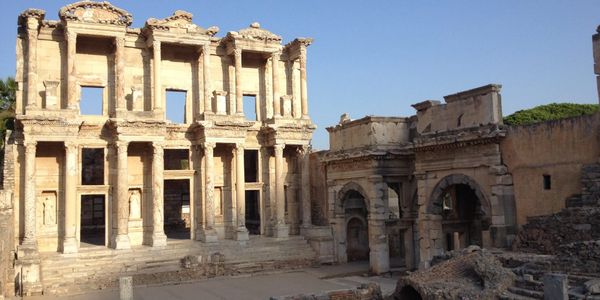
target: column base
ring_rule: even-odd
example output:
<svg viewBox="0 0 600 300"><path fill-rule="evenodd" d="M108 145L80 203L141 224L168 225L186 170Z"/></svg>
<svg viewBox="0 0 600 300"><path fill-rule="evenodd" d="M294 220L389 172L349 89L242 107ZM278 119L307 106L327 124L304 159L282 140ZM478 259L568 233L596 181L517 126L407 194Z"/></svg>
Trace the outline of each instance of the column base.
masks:
<svg viewBox="0 0 600 300"><path fill-rule="evenodd" d="M120 250L131 249L131 247L129 237L130 236L122 234L120 235L116 235L113 243L114 249Z"/></svg>
<svg viewBox="0 0 600 300"><path fill-rule="evenodd" d="M287 224L275 224L277 225L273 226L273 237L278 238L288 238L289 236L289 225Z"/></svg>
<svg viewBox="0 0 600 300"><path fill-rule="evenodd" d="M203 242L208 243L214 243L218 242L218 237L217 233L215 229L211 228L212 229L199 229L196 233L196 239Z"/></svg>
<svg viewBox="0 0 600 300"><path fill-rule="evenodd" d="M386 244L381 244L370 246L371 248L369 257L370 259L370 271L375 274L379 275L390 271L388 243L384 243Z"/></svg>
<svg viewBox="0 0 600 300"><path fill-rule="evenodd" d="M62 245L62 253L66 254L71 253L77 253L78 251L78 245L77 241L74 237L70 237L68 238L64 238Z"/></svg>
<svg viewBox="0 0 600 300"><path fill-rule="evenodd" d="M43 290L43 286L41 282L41 265L37 248L35 243L31 243L27 244L24 244L19 247L17 254L18 258L16 262L16 270L20 270L21 276L21 290L24 296L42 295Z"/></svg>
<svg viewBox="0 0 600 300"><path fill-rule="evenodd" d="M306 225L304 224L300 226L300 235L305 236L309 234L311 229L312 229L312 225Z"/></svg>
<svg viewBox="0 0 600 300"><path fill-rule="evenodd" d="M234 239L238 241L248 241L249 239L249 233L246 227L238 227L234 233Z"/></svg>
<svg viewBox="0 0 600 300"><path fill-rule="evenodd" d="M163 247L167 245L167 236L163 233L165 232L161 232L159 233L154 233L152 234L149 242L149 246L154 247Z"/></svg>

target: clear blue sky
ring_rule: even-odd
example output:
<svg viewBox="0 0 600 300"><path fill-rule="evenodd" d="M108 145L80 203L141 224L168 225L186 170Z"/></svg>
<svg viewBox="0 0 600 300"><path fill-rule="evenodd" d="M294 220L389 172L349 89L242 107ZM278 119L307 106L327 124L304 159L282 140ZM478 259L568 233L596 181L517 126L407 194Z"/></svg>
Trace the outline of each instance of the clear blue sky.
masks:
<svg viewBox="0 0 600 300"><path fill-rule="evenodd" d="M110 2L134 14L133 27L141 27L148 17L164 18L179 8L194 13L194 22L203 27L215 25L221 28L218 36L246 27L253 21L259 21L263 27L283 36L285 43L296 37L313 37L315 41L308 52L309 113L318 127L312 143L316 149L325 149L329 146L325 127L336 124L341 114L347 111L353 119L367 115L408 116L415 114L411 104L427 99L442 100L443 96L489 83L503 84L503 111L505 115L520 109L557 101L598 103L593 66L591 37L600 23L600 0L556 1L552 0L444 1L337 1L310 0L298 1L203 1L197 0L145 1L114 1ZM14 75L16 22L19 13L29 7L46 9L48 19L57 19L58 8L73 1L3 1L0 17L0 32L6 39L0 47L0 77Z"/></svg>

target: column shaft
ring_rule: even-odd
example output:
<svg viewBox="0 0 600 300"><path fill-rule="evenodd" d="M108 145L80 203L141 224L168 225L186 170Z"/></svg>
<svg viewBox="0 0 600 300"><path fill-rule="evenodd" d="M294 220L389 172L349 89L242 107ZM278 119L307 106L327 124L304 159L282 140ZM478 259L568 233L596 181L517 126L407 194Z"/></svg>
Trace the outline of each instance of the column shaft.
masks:
<svg viewBox="0 0 600 300"><path fill-rule="evenodd" d="M25 141L25 173L24 192L25 196L24 203L24 230L23 245L28 245L37 248L36 233L36 191L35 172L36 168L35 164L36 156L36 147L37 143L33 141Z"/></svg>
<svg viewBox="0 0 600 300"><path fill-rule="evenodd" d="M302 118L308 118L308 99L307 101L308 95L307 89L306 68L306 51L305 49L301 49L300 62L300 74L301 96L301 104Z"/></svg>
<svg viewBox="0 0 600 300"><path fill-rule="evenodd" d="M285 222L285 197L283 171L283 150L286 145L280 144L274 145L275 159L275 185L276 191L275 195L276 199L276 212L275 227L273 231L275 237L287 237L289 233L289 228Z"/></svg>
<svg viewBox="0 0 600 300"><path fill-rule="evenodd" d="M78 176L77 163L77 156L78 148L76 143L72 142L65 142L65 167L66 171L64 191L65 197L65 209L64 207L65 215L65 230L62 248L63 253L74 253L78 251L78 247L76 239L77 201L76 202L77 194L76 188Z"/></svg>
<svg viewBox="0 0 600 300"><path fill-rule="evenodd" d="M128 234L129 208L128 174L128 150L127 152L128 142L120 141L116 143L117 151L117 180L116 185L117 195L114 205L116 206L117 214L117 231L114 242L115 249L130 249L130 242Z"/></svg>
<svg viewBox="0 0 600 300"><path fill-rule="evenodd" d="M301 186L302 208L302 225L304 228L312 226L311 213L310 185L309 169L310 169L309 163L309 159L310 155L308 146L303 146L299 156L299 162L298 162L301 167L301 181L300 188Z"/></svg>
<svg viewBox="0 0 600 300"><path fill-rule="evenodd" d="M217 242L217 236L215 227L214 191L214 153L215 143L204 143L205 172L205 204L204 208L205 214L205 218L204 227L197 238L202 241L207 242Z"/></svg>
<svg viewBox="0 0 600 300"><path fill-rule="evenodd" d="M153 143L152 175L152 191L153 199L152 203L153 205L152 214L153 218L152 229L151 246L155 247L160 246L166 246L166 242L167 238L164 232L163 212L164 204L163 192L164 188L164 181L163 177L164 169L164 162L163 158L164 154L163 145L158 143Z"/></svg>
<svg viewBox="0 0 600 300"><path fill-rule="evenodd" d="M205 112L212 112L211 88L210 75L210 45L204 45L202 54L203 58L203 74L204 108Z"/></svg>
<svg viewBox="0 0 600 300"><path fill-rule="evenodd" d="M25 107L36 109L34 108L39 108L37 101L38 94L37 89L37 55L38 25L39 23L37 19L31 18L27 20L27 51L28 55L27 60L27 106Z"/></svg>
<svg viewBox="0 0 600 300"><path fill-rule="evenodd" d="M115 77L115 90L116 104L115 102L117 112L126 110L125 89L125 55L124 51L125 47L125 38L119 37L115 37L115 64L116 68Z"/></svg>
<svg viewBox="0 0 600 300"><path fill-rule="evenodd" d="M237 219L236 240L248 240L248 231L246 227L245 220L245 207L246 203L245 198L245 184L244 161L244 149L242 144L236 144L236 149L235 153L236 159L236 211Z"/></svg>
<svg viewBox="0 0 600 300"><path fill-rule="evenodd" d="M76 74L75 60L76 52L76 48L77 34L71 31L67 30L65 32L65 37L67 53L66 52L67 68L67 109L78 110L78 104Z"/></svg>
<svg viewBox="0 0 600 300"><path fill-rule="evenodd" d="M162 84L160 76L161 76L161 67L162 63L161 52L161 42L154 40L153 43L153 63L154 95L154 110L161 111L162 109Z"/></svg>
<svg viewBox="0 0 600 300"><path fill-rule="evenodd" d="M272 77L273 111L274 117L281 117L281 102L279 94L279 66L280 52L274 52L271 57L272 61Z"/></svg>
<svg viewBox="0 0 600 300"><path fill-rule="evenodd" d="M235 73L236 95L236 114L243 114L243 95L241 75L242 65L242 50L238 48L234 49L235 63Z"/></svg>

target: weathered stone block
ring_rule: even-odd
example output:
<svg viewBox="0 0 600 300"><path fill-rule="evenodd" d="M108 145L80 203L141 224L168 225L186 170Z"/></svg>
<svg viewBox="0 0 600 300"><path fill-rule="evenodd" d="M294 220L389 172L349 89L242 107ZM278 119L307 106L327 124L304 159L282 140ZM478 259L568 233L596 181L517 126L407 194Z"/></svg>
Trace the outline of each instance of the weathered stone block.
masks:
<svg viewBox="0 0 600 300"><path fill-rule="evenodd" d="M568 282L566 274L547 274L543 277L544 289L544 300L568 300Z"/></svg>

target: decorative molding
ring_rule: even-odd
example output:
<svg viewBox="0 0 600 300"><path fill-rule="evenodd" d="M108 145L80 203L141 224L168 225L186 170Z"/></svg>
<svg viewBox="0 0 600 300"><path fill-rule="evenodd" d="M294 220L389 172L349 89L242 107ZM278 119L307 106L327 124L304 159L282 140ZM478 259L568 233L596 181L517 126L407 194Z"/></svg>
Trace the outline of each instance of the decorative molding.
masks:
<svg viewBox="0 0 600 300"><path fill-rule="evenodd" d="M131 14L124 10L114 6L108 2L82 1L67 5L61 8L59 12L59 16L62 21L73 21L89 23L95 23L116 25L127 26L131 25L133 18Z"/></svg>

